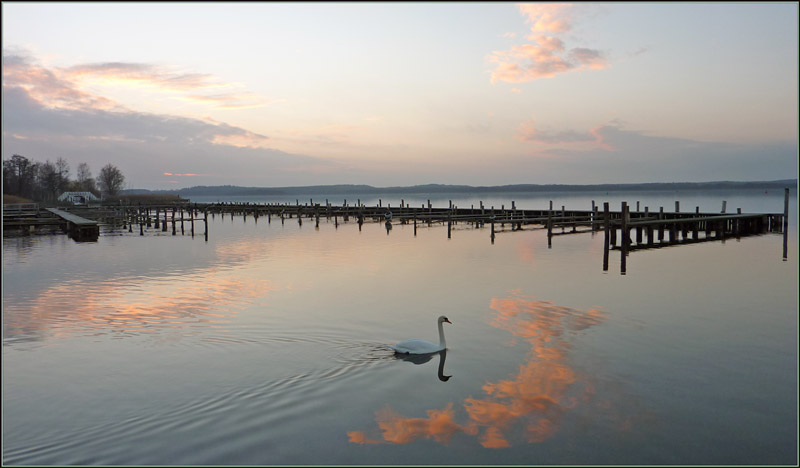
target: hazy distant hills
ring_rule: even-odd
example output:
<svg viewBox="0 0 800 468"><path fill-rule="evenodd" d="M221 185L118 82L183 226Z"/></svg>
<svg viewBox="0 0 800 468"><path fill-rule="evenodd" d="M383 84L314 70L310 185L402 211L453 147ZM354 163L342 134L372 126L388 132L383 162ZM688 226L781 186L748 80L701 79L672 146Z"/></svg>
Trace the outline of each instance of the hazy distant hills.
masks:
<svg viewBox="0 0 800 468"><path fill-rule="evenodd" d="M175 190L156 190L134 189L124 190L123 193L132 194L148 193L171 194L182 196L244 196L267 195L286 195L301 194L305 195L324 194L328 195L345 194L404 194L449 193L560 192L603 191L666 191L724 189L728 190L765 188L769 189L796 188L798 179L783 179L785 180L741 182L730 181L657 183L581 185L551 184L540 185L536 184L522 184L495 186L480 186L433 184L406 186L382 187L348 184L283 187L245 187L228 185L216 186L197 186Z"/></svg>

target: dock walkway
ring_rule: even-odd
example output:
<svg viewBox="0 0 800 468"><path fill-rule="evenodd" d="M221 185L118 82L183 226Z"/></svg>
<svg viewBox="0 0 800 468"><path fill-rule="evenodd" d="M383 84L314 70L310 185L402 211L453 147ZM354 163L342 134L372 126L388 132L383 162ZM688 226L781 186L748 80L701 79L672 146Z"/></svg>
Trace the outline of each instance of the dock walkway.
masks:
<svg viewBox="0 0 800 468"><path fill-rule="evenodd" d="M71 236L77 240L96 240L99 236L99 226L97 221L89 220L56 208L46 208L47 211L57 216L66 222L66 230Z"/></svg>

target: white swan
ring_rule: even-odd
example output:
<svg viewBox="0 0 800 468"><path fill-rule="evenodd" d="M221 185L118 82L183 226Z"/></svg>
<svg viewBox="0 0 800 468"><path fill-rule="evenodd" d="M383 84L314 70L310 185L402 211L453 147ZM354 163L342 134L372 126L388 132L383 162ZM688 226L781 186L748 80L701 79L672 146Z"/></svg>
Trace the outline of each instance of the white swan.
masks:
<svg viewBox="0 0 800 468"><path fill-rule="evenodd" d="M443 323L451 323L446 316L439 316L437 321L439 336L439 345L420 339L412 339L401 342L394 346L390 346L396 353L405 354L424 354L435 353L446 349L446 343L443 328Z"/></svg>

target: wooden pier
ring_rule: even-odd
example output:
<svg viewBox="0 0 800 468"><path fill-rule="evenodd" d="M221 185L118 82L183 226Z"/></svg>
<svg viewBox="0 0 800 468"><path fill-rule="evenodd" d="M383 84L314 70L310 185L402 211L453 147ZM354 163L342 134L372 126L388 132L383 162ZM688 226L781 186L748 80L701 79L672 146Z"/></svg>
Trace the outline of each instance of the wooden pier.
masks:
<svg viewBox="0 0 800 468"><path fill-rule="evenodd" d="M77 241L96 241L99 236L99 227L97 221L89 220L59 209L53 208L48 208L45 210L60 218L63 222L66 231L71 237Z"/></svg>
<svg viewBox="0 0 800 468"><path fill-rule="evenodd" d="M335 205L326 199L324 203L315 203L313 199L302 205L298 199L295 203L174 203L166 205L106 205L94 208L46 209L47 213L59 219L37 217L31 214L38 209L34 206L20 206L17 210L4 208L4 226L62 223L77 240L96 240L99 232L98 222L120 224L132 234L135 226L141 235L154 231L195 235L195 222L202 222L204 239L209 240L208 217L223 216L251 218L256 222L266 217L268 223L275 221L313 222L318 229L321 219L332 222L336 228L342 223L357 222L360 230L364 222L384 222L388 235L394 224L413 224L415 237L419 228L446 224L448 239L457 225L478 228L488 228L492 245L498 235L509 232L535 229L546 230L548 247L552 247L552 238L563 235L603 232L604 236L604 270L608 269L609 251L621 250L621 272L625 273L627 256L633 251L702 242L717 241L767 233L784 234L784 260L787 255L789 189L785 189L784 213L742 213L740 208L736 213L727 213L725 200L720 212L700 212L699 206L693 212L681 212L679 202L675 202L675 210L667 213L662 206L655 212L636 203L636 210L632 211L626 202L622 202L619 211L612 211L608 202L602 208L593 201L590 209L582 210L554 208L551 200L549 209L518 209L513 200L510 207L484 206L483 202L465 209L450 202L448 207L433 207L431 203L412 206L403 200L399 206L384 205L380 199L377 205L368 206L359 201Z"/></svg>

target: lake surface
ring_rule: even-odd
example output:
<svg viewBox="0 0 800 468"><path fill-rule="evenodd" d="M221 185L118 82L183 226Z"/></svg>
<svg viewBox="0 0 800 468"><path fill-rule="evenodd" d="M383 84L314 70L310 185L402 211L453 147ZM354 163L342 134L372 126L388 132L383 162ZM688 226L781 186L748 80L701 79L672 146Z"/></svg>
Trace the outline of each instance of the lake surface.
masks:
<svg viewBox="0 0 800 468"><path fill-rule="evenodd" d="M315 223L218 216L209 219L209 240L151 230L143 236L106 225L97 242L77 243L62 235L3 238L3 463L16 465L433 464L796 464L798 445L798 283L796 193L792 194L788 258L782 259L783 237L775 234L631 252L625 276L619 273L619 251L612 251L609 272L602 271L603 235L556 236L548 250L545 230L501 232L492 245L488 230L457 224L448 240L446 228L395 224L388 233L383 223ZM587 194L512 198L509 194L432 198L434 206L479 204L543 208L552 200L557 208L588 209L592 199L618 210L620 199L671 212L679 199L682 211L718 211L726 199L729 212L783 212L783 193L736 193ZM388 345L410 338L437 339L436 317L446 314L447 353L416 361L396 358ZM399 205L401 197L381 199L382 204ZM426 204L427 196L403 201Z"/></svg>

